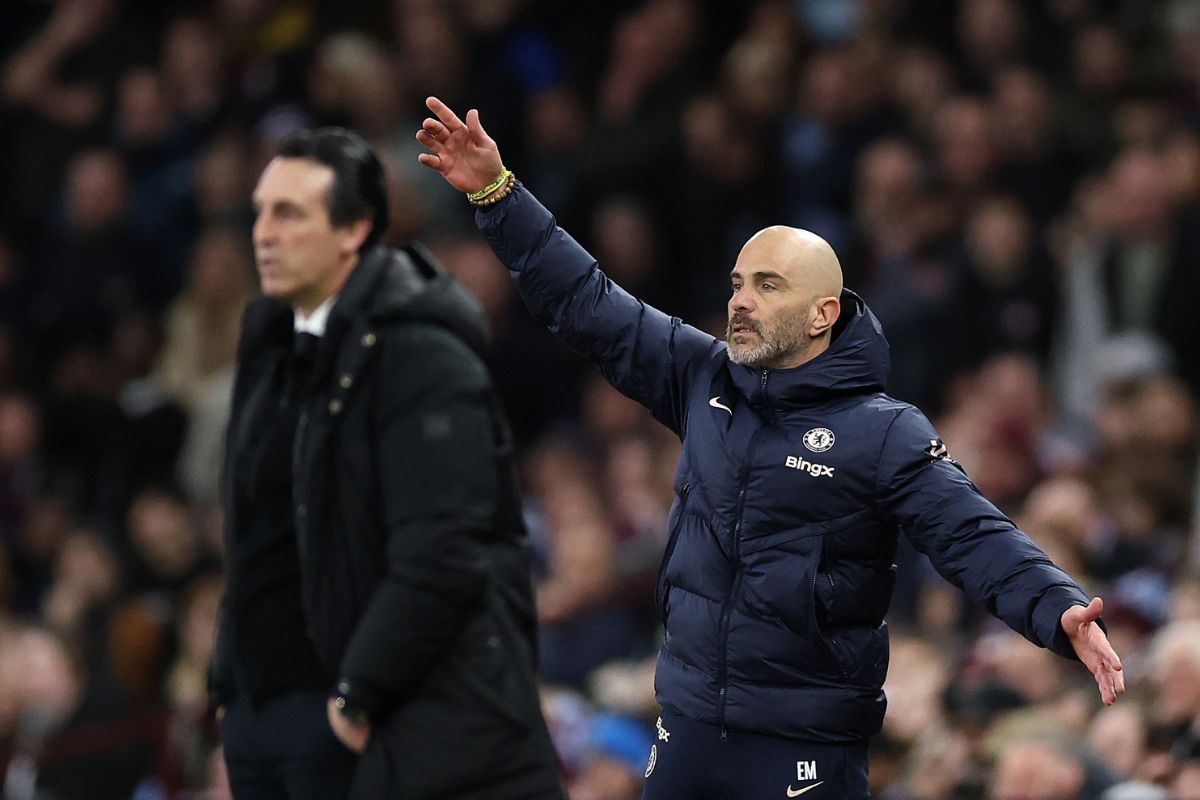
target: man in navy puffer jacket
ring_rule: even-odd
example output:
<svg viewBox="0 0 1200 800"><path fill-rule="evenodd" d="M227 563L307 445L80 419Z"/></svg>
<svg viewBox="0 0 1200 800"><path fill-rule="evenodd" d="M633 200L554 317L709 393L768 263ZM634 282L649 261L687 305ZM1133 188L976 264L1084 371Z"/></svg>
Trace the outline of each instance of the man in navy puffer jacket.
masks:
<svg viewBox="0 0 1200 800"><path fill-rule="evenodd" d="M656 690L663 712L647 772L646 798L867 797L867 739L880 729L886 703L882 688L887 668L886 616L891 597L898 535L902 530L943 576L1030 641L1088 665L1107 704L1125 689L1119 660L1098 623L1103 603L1091 599L968 480L920 411L883 393L889 367L888 347L878 322L858 295L842 287L841 269L830 245L811 233L784 227L767 228L746 243L731 274L727 340L723 342L641 303L608 280L595 261L503 167L498 150L471 110L465 123L440 101L429 98L431 112L416 138L431 151L419 158L481 207L476 221L533 312L574 348L597 362L607 379L682 437L683 446L657 594L666 634L657 665Z"/></svg>

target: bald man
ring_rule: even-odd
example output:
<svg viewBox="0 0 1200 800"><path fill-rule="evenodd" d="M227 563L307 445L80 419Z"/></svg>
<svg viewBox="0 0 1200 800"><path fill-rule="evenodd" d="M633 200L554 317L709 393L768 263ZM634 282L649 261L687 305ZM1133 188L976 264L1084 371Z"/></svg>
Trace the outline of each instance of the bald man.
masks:
<svg viewBox="0 0 1200 800"><path fill-rule="evenodd" d="M799 366L828 349L832 327L839 317L842 276L837 257L827 242L811 232L782 226L773 226L757 233L745 245L731 274L733 296L731 300L727 337L728 358L734 363L773 369L785 369ZM758 304L771 309L770 299L761 298L754 302L752 291L741 291L748 282L750 286L772 285L776 291L765 293L777 295L774 313L755 316Z"/></svg>
<svg viewBox="0 0 1200 800"><path fill-rule="evenodd" d="M867 798L867 739L880 730L886 702L882 687L888 664L885 617L891 599L898 534L902 531L947 579L1032 642L1085 663L1095 676L1105 704L1125 689L1119 660L1098 623L1102 602L1090 598L970 483L920 411L883 393L889 367L888 348L878 322L858 295L844 288L837 257L825 241L809 232L785 227L765 228L745 244L732 271L726 340L716 339L640 302L607 279L597 264L503 166L497 146L471 110L464 121L436 98L427 100L431 112L416 137L429 150L418 158L479 206L476 222L501 261L508 266L527 305L574 348L597 362L606 378L679 436L683 444L656 598L666 631L656 670L656 693L663 710L647 765L645 799L704 800L708 798Z"/></svg>

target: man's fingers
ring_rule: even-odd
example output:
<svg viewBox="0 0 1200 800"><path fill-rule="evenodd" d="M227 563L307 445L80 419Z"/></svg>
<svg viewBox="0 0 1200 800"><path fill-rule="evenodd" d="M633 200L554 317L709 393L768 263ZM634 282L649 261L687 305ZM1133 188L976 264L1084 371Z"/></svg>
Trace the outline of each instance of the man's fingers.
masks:
<svg viewBox="0 0 1200 800"><path fill-rule="evenodd" d="M1119 657L1105 638L1105 649L1107 652L1105 658L1105 662L1108 668L1117 674L1123 674L1123 665Z"/></svg>
<svg viewBox="0 0 1200 800"><path fill-rule="evenodd" d="M1067 613L1067 618L1068 624L1084 628L1099 618L1102 607L1102 602L1098 602L1100 598L1093 598L1087 606L1081 606L1077 605L1070 608Z"/></svg>
<svg viewBox="0 0 1200 800"><path fill-rule="evenodd" d="M468 132L472 141L478 145L485 146L491 143L491 140L484 130L480 121L477 109L471 109L467 112L466 119Z"/></svg>
<svg viewBox="0 0 1200 800"><path fill-rule="evenodd" d="M1123 694L1125 691L1125 683L1123 667L1117 655L1113 652L1110 658L1106 659L1106 665L1108 673L1111 678L1115 694Z"/></svg>
<svg viewBox="0 0 1200 800"><path fill-rule="evenodd" d="M437 155L429 153L422 153L417 156L418 162L441 173L442 170L442 165L440 157Z"/></svg>
<svg viewBox="0 0 1200 800"><path fill-rule="evenodd" d="M436 140L443 141L449 138L450 134L449 130L443 123L436 119L430 118L425 118L422 124L422 130Z"/></svg>
<svg viewBox="0 0 1200 800"><path fill-rule="evenodd" d="M426 99L426 106L451 132L459 129L465 127L464 123L458 117L450 108L437 98L431 96Z"/></svg>
<svg viewBox="0 0 1200 800"><path fill-rule="evenodd" d="M436 136L432 135L426 130L419 130L416 135L417 140L424 146L430 150L435 154L439 155L446 149L444 145Z"/></svg>
<svg viewBox="0 0 1200 800"><path fill-rule="evenodd" d="M1091 622L1092 629L1090 632L1094 641L1094 647L1099 656L1102 667L1116 675L1123 675L1123 666L1120 658L1099 625Z"/></svg>
<svg viewBox="0 0 1200 800"><path fill-rule="evenodd" d="M1114 666L1112 662L1102 659L1099 665L1093 672L1101 695L1102 702L1107 705L1114 703L1120 694L1124 694L1126 690L1123 671L1119 663Z"/></svg>
<svg viewBox="0 0 1200 800"><path fill-rule="evenodd" d="M1102 662L1092 671L1100 693L1102 702L1106 705L1110 705L1115 700L1115 695L1110 674Z"/></svg>
<svg viewBox="0 0 1200 800"><path fill-rule="evenodd" d="M1083 627L1085 627L1092 623L1096 622L1102 614L1103 608L1103 602L1101 598L1094 596L1086 607L1075 606L1073 610L1075 623Z"/></svg>
<svg viewBox="0 0 1200 800"><path fill-rule="evenodd" d="M1111 672L1106 675L1105 687L1106 689L1103 699L1106 705L1110 705L1116 701L1118 693L1115 681L1111 678Z"/></svg>

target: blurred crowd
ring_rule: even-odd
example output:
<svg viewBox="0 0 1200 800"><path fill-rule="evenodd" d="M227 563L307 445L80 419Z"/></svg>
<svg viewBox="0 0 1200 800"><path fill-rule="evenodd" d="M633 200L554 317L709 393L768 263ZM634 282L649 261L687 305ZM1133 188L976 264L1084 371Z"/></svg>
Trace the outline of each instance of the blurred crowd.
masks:
<svg viewBox="0 0 1200 800"><path fill-rule="evenodd" d="M541 328L514 296L507 276L474 230L469 205L414 160L424 97L435 93L456 108L476 107L514 170L619 283L662 309L722 335L730 265L749 234L771 223L807 227L830 240L848 280L880 316L892 347L891 394L922 405L972 479L1090 592L1104 596L1109 632L1124 661L1130 693L1105 710L1086 671L1023 642L963 598L905 546L893 610L888 720L872 748L872 791L884 800L1200 800L1200 530L1197 526L1200 356L1200 4L1191 0L616 0L599 4L536 0L9 0L0 34L0 767L5 800L227 798L205 685L221 582L220 458L241 309L257 289L249 238L249 192L277 137L297 127L336 123L360 130L385 158L393 190L391 241L423 240L481 301L493 328L492 365L519 440L521 481L535 554L545 705L574 800L636 799L654 727L652 664L660 628L651 601L679 444Z"/></svg>

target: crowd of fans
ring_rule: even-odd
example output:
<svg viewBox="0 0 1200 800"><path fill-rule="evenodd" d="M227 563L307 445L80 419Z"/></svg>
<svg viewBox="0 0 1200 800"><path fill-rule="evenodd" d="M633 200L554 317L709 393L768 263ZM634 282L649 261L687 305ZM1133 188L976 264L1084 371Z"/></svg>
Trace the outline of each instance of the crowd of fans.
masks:
<svg viewBox="0 0 1200 800"><path fill-rule="evenodd" d="M662 309L722 334L729 271L740 245L758 228L779 223L814 229L836 247L847 277L881 318L893 350L891 393L924 407L971 478L1105 605L1110 636L1124 660L1130 693L1105 710L1086 671L1022 641L967 602L905 546L893 610L888 720L872 748L872 790L883 799L1197 800L1200 796L1200 535L1196 523L1200 414L1200 5L1190 0L758 0L625 0L602 3L501 0L220 0L208 3L20 0L7 4L0 40L0 765L5 799L226 798L205 683L221 586L220 461L240 312L257 287L249 244L249 192L276 139L295 127L336 123L360 130L386 159L393 190L391 242L422 239L482 302L493 328L492 365L520 442L522 486L535 553L546 709L574 800L637 798L655 721L651 667L659 628L651 599L679 444L541 329L514 297L506 275L474 230L467 203L414 160L425 95L479 111L516 173L624 286Z"/></svg>

